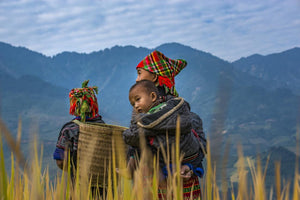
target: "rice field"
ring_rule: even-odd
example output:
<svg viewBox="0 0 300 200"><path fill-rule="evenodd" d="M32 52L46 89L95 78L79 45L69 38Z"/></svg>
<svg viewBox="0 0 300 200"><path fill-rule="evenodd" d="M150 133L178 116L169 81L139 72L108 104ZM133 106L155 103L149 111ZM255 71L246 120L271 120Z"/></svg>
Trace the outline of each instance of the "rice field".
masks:
<svg viewBox="0 0 300 200"><path fill-rule="evenodd" d="M127 178L120 174L116 173L116 168L127 168L123 153L114 151L112 152L111 161L107 165L107 187L103 192L102 196L96 195L92 195L89 178L83 174L79 175L79 170L77 171L76 179L72 182L70 176L70 167L66 167L66 169L56 176L54 180L50 179L48 169L42 164L43 148L35 143L32 151L33 158L30 162L26 161L20 148L21 128L19 129L16 140L6 128L2 121L0 121L0 200L36 200L45 200L52 199L56 200L97 199L135 200L146 199L157 199L158 181L158 167L156 159L149 159L145 150L141 157L139 167L135 172L134 180ZM236 178L237 185L233 186L232 182L228 181L224 178L221 183L217 182L220 176L226 176L223 174L219 174L215 162L212 158L209 139L205 165L205 175L201 180L202 199L209 200L229 199L236 200L250 200L254 199L261 200L267 199L286 200L299 200L300 196L300 173L296 170L293 184L282 181L280 174L280 163L276 163L276 181L274 181L274 188L266 188L265 184L266 166L262 166L259 158L254 161L244 156L242 151L242 147L239 148L238 157L236 168L237 173ZM173 175L168 177L168 199L182 199L182 181L179 175L179 166ZM4 160L3 149L3 142L6 142L10 147L12 151L11 156L11 169L9 173L5 170L8 163ZM176 166L180 165L181 158L178 151L178 143L172 152L167 153L167 157L171 156L175 158ZM145 172L144 168L149 165L154 166L152 177L145 180ZM283 187L282 182L286 183ZM298 161L294 164L298 165ZM292 194L288 191L292 190Z"/></svg>

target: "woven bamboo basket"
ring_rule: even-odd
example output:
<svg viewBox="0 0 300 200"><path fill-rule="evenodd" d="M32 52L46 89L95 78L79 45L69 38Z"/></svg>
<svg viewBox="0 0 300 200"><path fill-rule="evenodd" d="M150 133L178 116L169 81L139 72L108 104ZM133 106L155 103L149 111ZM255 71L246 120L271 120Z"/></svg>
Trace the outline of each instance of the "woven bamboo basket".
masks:
<svg viewBox="0 0 300 200"><path fill-rule="evenodd" d="M124 144L122 137L122 132L128 128L120 126L115 125L105 124L99 124L85 123L77 121L76 123L79 125L78 156L77 164L77 168L79 171L79 176L81 177L86 176L91 182L91 186L107 187L108 183L109 171L111 172L110 176L112 181L112 172L116 169L112 169L112 161L113 149L116 156L116 167L120 167L118 165L119 158L125 158L127 150L127 146Z"/></svg>

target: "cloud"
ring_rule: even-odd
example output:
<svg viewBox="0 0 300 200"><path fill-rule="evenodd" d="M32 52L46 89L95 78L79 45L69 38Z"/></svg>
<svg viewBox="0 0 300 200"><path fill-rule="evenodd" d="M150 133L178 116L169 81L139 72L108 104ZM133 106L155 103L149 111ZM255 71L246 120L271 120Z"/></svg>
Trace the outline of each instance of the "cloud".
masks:
<svg viewBox="0 0 300 200"><path fill-rule="evenodd" d="M284 50L300 45L300 8L299 1L295 0L238 1L234 0L220 1L215 0L209 1L183 1L179 0L173 1L169 0L163 1L154 0L150 2L144 0L138 1L132 0L128 1L114 0L107 1L101 0L70 0L66 1L54 0L45 0L41 1L31 0L2 0L0 4L0 37L2 41L18 46L24 46L30 49L49 55L54 55L63 51L92 52L118 45L132 45L153 48L167 42L178 42L213 54L226 60L232 61L243 56L248 56L255 53L266 54Z"/></svg>

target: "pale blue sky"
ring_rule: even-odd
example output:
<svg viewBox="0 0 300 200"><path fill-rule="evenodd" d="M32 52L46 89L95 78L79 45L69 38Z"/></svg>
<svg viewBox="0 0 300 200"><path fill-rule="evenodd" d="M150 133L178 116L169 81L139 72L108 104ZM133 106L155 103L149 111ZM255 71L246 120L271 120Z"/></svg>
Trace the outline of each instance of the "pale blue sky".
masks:
<svg viewBox="0 0 300 200"><path fill-rule="evenodd" d="M193 0L83 0L0 0L0 41L17 46L22 46L44 54L50 56L66 51L84 52L89 53L118 45L122 46L129 45L140 47L154 48L164 43L177 42L210 53L227 61L231 61L257 53L264 55L283 51L295 47L300 47L300 0Z"/></svg>

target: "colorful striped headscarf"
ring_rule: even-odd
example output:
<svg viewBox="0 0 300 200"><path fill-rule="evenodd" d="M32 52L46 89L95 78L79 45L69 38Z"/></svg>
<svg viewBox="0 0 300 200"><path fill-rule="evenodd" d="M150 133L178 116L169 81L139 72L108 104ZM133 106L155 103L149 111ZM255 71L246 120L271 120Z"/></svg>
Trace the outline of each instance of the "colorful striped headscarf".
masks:
<svg viewBox="0 0 300 200"><path fill-rule="evenodd" d="M187 63L185 60L181 59L174 60L167 57L163 54L160 52L156 50L153 51L153 52L148 55L138 64L136 68L142 68L146 70L147 71L154 73L158 75L158 81L160 86L164 86L165 90L166 90L166 94L169 93L175 96L179 96L176 90L175 89L175 82L174 78L182 69L186 67Z"/></svg>
<svg viewBox="0 0 300 200"><path fill-rule="evenodd" d="M94 86L94 87L87 87L89 80L87 80L82 83L82 88L75 88L71 90L69 94L70 104L70 114L81 118L81 121L85 121L86 117L91 118L97 117L98 115L98 104L97 99L95 93L98 94L98 87Z"/></svg>

